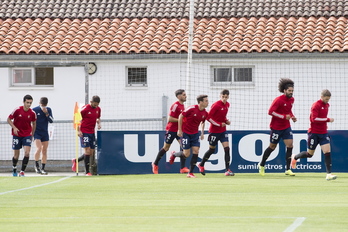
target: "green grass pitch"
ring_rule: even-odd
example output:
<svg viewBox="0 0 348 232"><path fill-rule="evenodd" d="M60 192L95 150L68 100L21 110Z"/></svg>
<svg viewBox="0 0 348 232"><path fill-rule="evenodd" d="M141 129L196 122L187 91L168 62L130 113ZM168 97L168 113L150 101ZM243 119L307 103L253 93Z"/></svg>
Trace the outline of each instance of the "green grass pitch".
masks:
<svg viewBox="0 0 348 232"><path fill-rule="evenodd" d="M134 175L92 176L93 177L77 176L67 177L61 176L27 177L23 178L5 177L0 177L0 231L83 231L179 231L198 232L207 231L270 231L274 232L293 231L300 232L317 231L348 231L348 173L337 173L339 179L332 181L325 181L325 173L296 173L295 177L286 176L282 173L267 173L263 177L258 174L237 174L233 177L227 177L222 174L213 174L207 173L206 177L196 173L197 178L191 180L182 174Z"/></svg>

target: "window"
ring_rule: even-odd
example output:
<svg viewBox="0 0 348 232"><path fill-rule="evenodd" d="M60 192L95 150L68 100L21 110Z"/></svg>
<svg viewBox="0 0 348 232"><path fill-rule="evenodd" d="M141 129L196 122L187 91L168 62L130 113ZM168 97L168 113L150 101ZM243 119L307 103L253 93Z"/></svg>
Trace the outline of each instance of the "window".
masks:
<svg viewBox="0 0 348 232"><path fill-rule="evenodd" d="M147 68L145 67L127 67L127 86L147 86Z"/></svg>
<svg viewBox="0 0 348 232"><path fill-rule="evenodd" d="M14 68L12 69L11 82L11 86L53 86L54 82L53 73L53 68Z"/></svg>
<svg viewBox="0 0 348 232"><path fill-rule="evenodd" d="M245 86L253 85L253 67L213 67L212 70L213 74L212 83L213 86L230 85L247 85Z"/></svg>

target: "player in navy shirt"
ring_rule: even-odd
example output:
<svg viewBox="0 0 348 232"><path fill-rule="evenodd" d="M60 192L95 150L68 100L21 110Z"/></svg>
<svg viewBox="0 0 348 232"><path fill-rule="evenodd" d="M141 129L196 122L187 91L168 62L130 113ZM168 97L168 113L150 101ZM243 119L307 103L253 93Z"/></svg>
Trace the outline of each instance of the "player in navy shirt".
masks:
<svg viewBox="0 0 348 232"><path fill-rule="evenodd" d="M50 107L47 107L48 102L48 98L43 96L40 100L39 106L38 106L32 109L36 113L37 119L37 123L35 132L34 136L35 146L36 144L35 161L35 169L36 173L44 175L47 175L47 172L45 171L45 167L47 160L47 151L49 142L48 123L53 123L53 118L52 111ZM42 152L41 165L41 169L39 163L40 155Z"/></svg>

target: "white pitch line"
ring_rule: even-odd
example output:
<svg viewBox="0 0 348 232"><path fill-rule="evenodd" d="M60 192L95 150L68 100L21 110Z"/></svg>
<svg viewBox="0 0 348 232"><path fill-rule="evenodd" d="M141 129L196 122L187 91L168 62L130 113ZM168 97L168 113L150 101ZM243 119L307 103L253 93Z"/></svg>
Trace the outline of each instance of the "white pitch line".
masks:
<svg viewBox="0 0 348 232"><path fill-rule="evenodd" d="M287 229L283 231L286 232L291 232L295 231L298 227L302 225L302 224L305 220L307 218L303 217L299 217L287 228L285 228Z"/></svg>
<svg viewBox="0 0 348 232"><path fill-rule="evenodd" d="M67 176L69 177L65 177L55 181L42 184L29 187L20 189L13 190L5 192L1 192L0 195L4 195L10 193L21 191L28 190L34 188L40 187L52 184L60 182L67 179L71 177L72 176Z"/></svg>

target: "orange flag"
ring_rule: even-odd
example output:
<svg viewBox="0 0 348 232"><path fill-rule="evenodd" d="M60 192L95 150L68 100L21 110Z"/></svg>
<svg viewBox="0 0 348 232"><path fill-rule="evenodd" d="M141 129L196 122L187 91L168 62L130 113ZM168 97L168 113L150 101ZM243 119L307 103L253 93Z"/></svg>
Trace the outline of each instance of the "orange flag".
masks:
<svg viewBox="0 0 348 232"><path fill-rule="evenodd" d="M80 113L79 107L77 102L76 101L74 110L73 125L73 126L76 131L79 124L80 126L81 122L80 122L82 119L82 117Z"/></svg>

